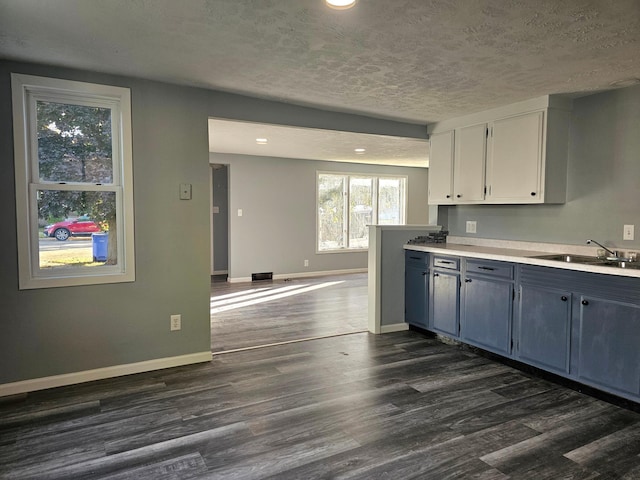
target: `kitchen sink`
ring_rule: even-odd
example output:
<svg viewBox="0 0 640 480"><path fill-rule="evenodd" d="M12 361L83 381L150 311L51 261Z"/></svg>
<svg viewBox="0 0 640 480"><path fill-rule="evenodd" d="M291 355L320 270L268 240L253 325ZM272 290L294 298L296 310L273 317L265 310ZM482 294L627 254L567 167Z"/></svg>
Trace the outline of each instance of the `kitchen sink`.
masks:
<svg viewBox="0 0 640 480"><path fill-rule="evenodd" d="M565 262L566 263L581 263L585 264L600 263L600 260L596 257L579 255L567 254L549 254L545 255L541 255L532 257L533 258L549 260Z"/></svg>
<svg viewBox="0 0 640 480"><path fill-rule="evenodd" d="M640 269L640 262L633 262L603 258L599 258L590 256L567 254L547 254L530 257L532 258L556 261L567 263L573 263L589 265L606 266L610 267L634 269Z"/></svg>

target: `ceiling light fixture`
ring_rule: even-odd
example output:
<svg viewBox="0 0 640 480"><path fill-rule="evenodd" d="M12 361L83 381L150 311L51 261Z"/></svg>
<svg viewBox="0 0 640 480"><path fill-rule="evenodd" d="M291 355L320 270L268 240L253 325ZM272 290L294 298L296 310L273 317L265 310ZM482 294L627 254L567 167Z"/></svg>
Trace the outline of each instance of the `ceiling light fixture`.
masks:
<svg viewBox="0 0 640 480"><path fill-rule="evenodd" d="M345 10L351 8L355 5L356 1L357 0L326 0L326 3L330 8L340 10Z"/></svg>
<svg viewBox="0 0 640 480"><path fill-rule="evenodd" d="M357 148L353 150L356 152L354 153L359 154L364 154L366 150L363 148Z"/></svg>
<svg viewBox="0 0 640 480"><path fill-rule="evenodd" d="M268 143L268 139L266 138L256 138L256 143L260 145L263 145Z"/></svg>

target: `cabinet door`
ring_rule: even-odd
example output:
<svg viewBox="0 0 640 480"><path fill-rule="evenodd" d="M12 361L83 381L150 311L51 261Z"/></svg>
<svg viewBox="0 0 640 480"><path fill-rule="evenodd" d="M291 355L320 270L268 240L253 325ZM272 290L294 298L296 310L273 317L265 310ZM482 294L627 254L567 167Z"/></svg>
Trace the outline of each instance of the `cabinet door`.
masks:
<svg viewBox="0 0 640 480"><path fill-rule="evenodd" d="M580 307L580 322L578 368L578 378L583 381L603 387L609 391L636 395L640 394L640 306L598 298L582 296Z"/></svg>
<svg viewBox="0 0 640 480"><path fill-rule="evenodd" d="M522 284L520 288L519 317L517 343L517 357L521 360L548 370L564 374L569 372L571 322L571 293L560 290Z"/></svg>
<svg viewBox="0 0 640 480"><path fill-rule="evenodd" d="M454 202L458 203L483 201L484 197L487 127L485 123L472 126L456 129L455 138L454 177Z"/></svg>
<svg viewBox="0 0 640 480"><path fill-rule="evenodd" d="M433 330L441 332L451 336L457 337L459 333L459 320L460 276L458 272L434 271L431 276L432 281L431 312L430 325Z"/></svg>
<svg viewBox="0 0 640 480"><path fill-rule="evenodd" d="M464 289L462 293L463 305L461 319L460 338L468 342L495 352L508 355L511 349L511 328L513 304L513 283L505 281L474 276L465 278Z"/></svg>
<svg viewBox="0 0 640 480"><path fill-rule="evenodd" d="M454 143L454 130L440 133L433 134L430 139L429 170L429 178L428 203L432 205L441 204L452 203L453 187Z"/></svg>
<svg viewBox="0 0 640 480"><path fill-rule="evenodd" d="M488 188L487 197L489 201L499 203L539 203L544 200L541 188L543 160L542 150L543 142L543 112L535 112L529 114L521 115L496 121L490 126L489 155L487 162L487 184Z"/></svg>
<svg viewBox="0 0 640 480"><path fill-rule="evenodd" d="M426 329L428 328L428 286L429 280L428 273L428 269L426 265L423 266L407 263L405 267L405 322Z"/></svg>

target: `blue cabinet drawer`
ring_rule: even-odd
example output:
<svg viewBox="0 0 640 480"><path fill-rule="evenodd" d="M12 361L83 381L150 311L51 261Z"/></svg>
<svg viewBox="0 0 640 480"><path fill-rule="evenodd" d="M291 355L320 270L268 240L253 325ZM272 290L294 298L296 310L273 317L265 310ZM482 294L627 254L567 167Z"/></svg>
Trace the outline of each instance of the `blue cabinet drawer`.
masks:
<svg viewBox="0 0 640 480"><path fill-rule="evenodd" d="M454 270L459 270L459 258L451 257L441 257L435 256L433 266L439 268L444 268Z"/></svg>
<svg viewBox="0 0 640 480"><path fill-rule="evenodd" d="M427 252L413 251L409 250L405 250L405 259L406 263L420 265L428 266L429 260L429 255Z"/></svg>
<svg viewBox="0 0 640 480"><path fill-rule="evenodd" d="M513 279L514 272L514 268L512 264L497 261L477 260L468 259L466 262L466 273L480 274L507 279Z"/></svg>

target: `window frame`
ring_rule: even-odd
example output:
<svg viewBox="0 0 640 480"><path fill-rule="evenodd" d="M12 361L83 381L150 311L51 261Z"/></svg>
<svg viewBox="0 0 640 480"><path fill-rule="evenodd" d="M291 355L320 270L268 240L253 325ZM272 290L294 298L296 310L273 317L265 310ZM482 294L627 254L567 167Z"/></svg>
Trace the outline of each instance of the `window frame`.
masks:
<svg viewBox="0 0 640 480"><path fill-rule="evenodd" d="M376 174L361 172L347 172L325 171L318 170L316 173L316 189L315 196L316 210L315 214L316 218L315 223L316 227L315 244L315 248L316 254L323 254L346 253L367 252L369 248L349 248L350 223L350 206L351 190L350 185L351 181L351 177L360 178L369 178L373 179L372 193L372 214L375 220L372 225L378 224L379 209L380 194L379 196L380 183L380 179L399 179L403 181L402 188L401 223L396 225L406 225L408 206L408 175L380 174ZM320 175L331 175L343 177L343 185L346 185L346 192L343 192L344 199L343 210L343 216L344 220L343 229L343 234L345 241L345 247L330 249L320 249L319 200Z"/></svg>
<svg viewBox="0 0 640 480"><path fill-rule="evenodd" d="M135 281L135 264L131 114L131 96L128 88L13 73L11 77L13 109L14 149L19 290L28 289L128 282ZM117 264L92 268L70 267L40 269L40 257L37 194L38 190L115 192L116 203L117 243ZM36 107L38 101L109 108L111 112L112 144L112 183L98 184L78 182L60 182L39 180L39 170Z"/></svg>

